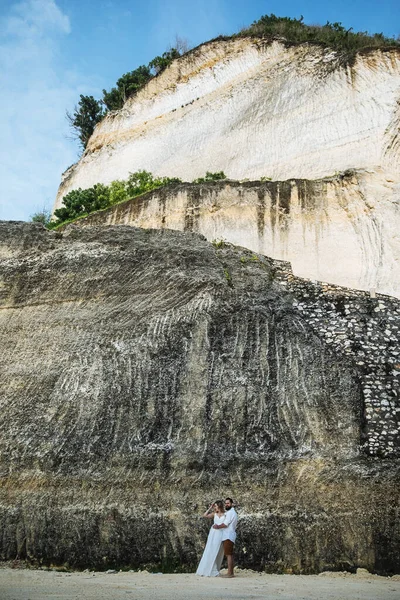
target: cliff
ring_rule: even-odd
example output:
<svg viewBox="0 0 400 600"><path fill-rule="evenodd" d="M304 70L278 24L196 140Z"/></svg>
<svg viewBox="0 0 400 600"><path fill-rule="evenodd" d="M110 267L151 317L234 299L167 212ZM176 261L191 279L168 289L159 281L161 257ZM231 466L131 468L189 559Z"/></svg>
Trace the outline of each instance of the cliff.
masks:
<svg viewBox="0 0 400 600"><path fill-rule="evenodd" d="M205 541L205 526L197 516L211 499L229 493L240 501L240 522L237 559L244 566L269 570L307 573L327 569L364 567L381 573L398 572L400 563L399 496L400 417L399 390L399 349L400 301L293 277L289 264L222 243L215 247L198 234L117 226L70 228L63 233L49 232L36 224L2 223L0 227L0 368L0 559L26 557L43 563L76 566L145 566L193 569Z"/></svg>
<svg viewBox="0 0 400 600"><path fill-rule="evenodd" d="M244 182L224 181L198 185L186 184L156 190L78 220L76 226L121 224L139 227L165 228L202 233L210 241L222 239L274 258L290 262L295 275L368 291L373 290L400 297L400 185L387 179L383 172L354 171L321 180L296 180L261 182Z"/></svg>
<svg viewBox="0 0 400 600"><path fill-rule="evenodd" d="M253 37L206 43L176 61L117 112L109 114L97 127L81 160L64 174L55 205L60 206L64 195L73 189L127 178L130 172L145 169L156 175L177 176L188 182L210 171L223 171L234 180L269 178L273 180L265 195L262 186L260 200L246 188L243 197L237 197L242 188L232 185L213 195L200 193L197 200L197 229L210 240L221 237L272 257L291 261L296 275L366 290L373 289L399 297L399 269L400 259L398 230L400 193L400 49L361 51L350 64L339 52L307 44L290 46L278 41L270 43ZM167 227L190 229L190 219L184 222L186 192L169 202L164 217L156 202L147 208L141 222L130 220L131 224L158 227L163 217ZM119 223L118 217L107 217L107 222ZM352 177L338 177L351 169Z"/></svg>
<svg viewBox="0 0 400 600"><path fill-rule="evenodd" d="M270 177L275 180L295 178L316 179L349 169L372 169L380 167L391 173L398 172L400 161L399 129L400 73L400 49L376 50L358 54L351 65L344 63L340 53L313 45L286 46L280 42L267 43L262 40L244 38L205 44L172 63L168 69L148 84L138 95L127 101L123 109L108 115L97 127L80 162L65 173L55 207L60 206L62 196L72 189L89 187L98 182L108 183L113 180L126 178L130 172L145 169L157 175L177 176L188 182L206 172L223 170L231 179Z"/></svg>

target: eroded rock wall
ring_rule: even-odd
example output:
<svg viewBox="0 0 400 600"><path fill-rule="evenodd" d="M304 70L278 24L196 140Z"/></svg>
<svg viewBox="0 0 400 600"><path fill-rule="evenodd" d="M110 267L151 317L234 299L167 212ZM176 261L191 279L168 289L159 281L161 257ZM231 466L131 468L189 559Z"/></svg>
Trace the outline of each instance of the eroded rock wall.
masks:
<svg viewBox="0 0 400 600"><path fill-rule="evenodd" d="M400 297L400 238L399 234L400 210L400 185L390 179L380 170L372 172L356 171L316 181L298 180L255 182L217 182L200 186L188 184L152 192L94 214L77 222L78 226L109 224L123 224L141 227L164 228L200 232L210 241L222 239L277 259L290 261L295 275L368 291L372 290Z"/></svg>
<svg viewBox="0 0 400 600"><path fill-rule="evenodd" d="M166 71L152 81L135 97L127 101L123 109L106 117L97 127L80 162L64 174L55 206L60 207L63 196L71 190L127 178L130 172L145 169L157 175L181 177L185 182L201 176L207 171L224 171L231 179L270 177L275 180L294 178L318 179L347 169L380 167L392 174L398 174L400 162L399 145L400 53L398 49L370 51L358 54L352 64L345 62L340 53L314 45L286 46L280 42L267 43L262 40L242 38L228 41L217 41L202 45L173 63Z"/></svg>
<svg viewBox="0 0 400 600"><path fill-rule="evenodd" d="M90 219L89 223L123 223L137 226L199 231L210 240L222 238L277 259L290 261L297 276L320 280L352 288L371 290L400 297L399 278L400 250L399 246L400 158L400 52L398 48L360 51L351 61L338 52L308 44L287 46L283 42L241 38L204 44L177 60L158 77L154 79L119 111L108 115L97 127L81 160L64 174L55 205L59 207L65 194L74 189L127 178L130 172L145 169L157 175L177 176L188 182L210 171L224 171L228 177L237 180L272 179L263 186L255 183L193 188L188 183L174 194L158 192Z"/></svg>
<svg viewBox="0 0 400 600"><path fill-rule="evenodd" d="M326 568L364 567L381 572L399 571L399 469L398 330L400 318L399 300L313 283L292 276L290 265L221 243L217 249L198 234L120 227L71 228L63 234L45 231L40 225L3 223L0 228L1 285L0 312L1 373L0 382L0 558L26 557L40 562L76 566L145 566L193 569L202 551L207 529L198 516L210 499L229 493L241 503L237 559L244 566L294 572L314 572Z"/></svg>

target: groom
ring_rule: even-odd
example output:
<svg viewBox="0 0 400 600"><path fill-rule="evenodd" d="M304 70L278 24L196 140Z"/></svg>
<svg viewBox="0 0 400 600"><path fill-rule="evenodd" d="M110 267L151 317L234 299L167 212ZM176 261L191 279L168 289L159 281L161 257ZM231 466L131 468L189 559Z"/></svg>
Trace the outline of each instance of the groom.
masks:
<svg viewBox="0 0 400 600"><path fill-rule="evenodd" d="M224 554L227 558L228 570L227 577L234 577L234 558L233 554L234 550L234 546L236 538L237 514L233 506L233 500L230 498L225 498L225 505L226 517L224 523L219 525L215 524L213 526L214 529L224 529L222 539L224 550Z"/></svg>

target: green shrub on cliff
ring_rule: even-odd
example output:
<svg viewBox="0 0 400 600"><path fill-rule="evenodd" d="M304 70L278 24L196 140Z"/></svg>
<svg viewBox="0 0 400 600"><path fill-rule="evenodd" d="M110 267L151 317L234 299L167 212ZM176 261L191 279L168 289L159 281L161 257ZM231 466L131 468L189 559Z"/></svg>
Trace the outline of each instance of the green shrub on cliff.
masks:
<svg viewBox="0 0 400 600"><path fill-rule="evenodd" d="M144 170L131 173L127 181L127 193L128 197L134 197L151 190L168 185L182 183L181 178L159 177L154 178L152 174Z"/></svg>
<svg viewBox="0 0 400 600"><path fill-rule="evenodd" d="M127 98L137 93L152 77L151 71L149 66L143 65L136 69L123 75L117 80L116 87L112 87L110 91L103 90L103 97L101 101L108 111L121 109Z"/></svg>
<svg viewBox="0 0 400 600"><path fill-rule="evenodd" d="M134 70L123 75L117 80L116 85L109 91L103 89L103 96L101 102L105 107L107 111L116 110L121 109L127 99L134 95L155 76L159 74L167 68L171 62L180 56L180 52L176 48L172 48L151 60L148 65L143 65Z"/></svg>
<svg viewBox="0 0 400 600"><path fill-rule="evenodd" d="M149 64L150 69L154 72L155 76L159 74L167 68L175 59L180 57L181 53L175 48L171 48L170 50L165 52L160 56L155 57Z"/></svg>
<svg viewBox="0 0 400 600"><path fill-rule="evenodd" d="M102 184L97 184L90 188L82 190L81 188L72 191L65 196L63 200L64 207L56 210L54 214L60 222L76 218L83 215L106 207L110 205L110 187Z"/></svg>
<svg viewBox="0 0 400 600"><path fill-rule="evenodd" d="M107 186L99 183L90 188L84 189L79 188L68 193L63 199L63 206L53 212L57 220L49 223L49 228L53 228L89 214L95 211L101 210L113 205L138 196L146 192L169 185L182 183L181 179L174 177L155 177L149 172L145 170L140 170L130 174L127 180L116 180L112 182ZM205 176L194 180L193 183L203 183L227 179L226 175L222 172L207 172Z"/></svg>
<svg viewBox="0 0 400 600"><path fill-rule="evenodd" d="M159 177L155 177L149 172L142 170L130 174L127 180L117 180L112 182L108 186L99 183L90 188L84 189L79 188L68 193L63 199L63 206L53 212L58 221L52 222L51 228L102 209L152 190L171 184L181 183L180 178Z"/></svg>
<svg viewBox="0 0 400 600"><path fill-rule="evenodd" d="M43 207L43 208L30 216L30 218L31 222L40 223L46 226L50 223L51 217L51 210L45 207Z"/></svg>
<svg viewBox="0 0 400 600"><path fill-rule="evenodd" d="M367 32L353 32L353 28L346 29L341 22L330 23L329 20L324 26L316 25L306 25L303 21L303 15L299 19L287 17L278 17L273 14L263 16L258 20L253 22L251 26L242 30L240 35L251 35L270 38L277 37L284 38L285 41L294 43L311 42L315 42L338 50L355 51L365 47L379 47L399 45L399 42L392 38L388 38L381 33L371 34Z"/></svg>
<svg viewBox="0 0 400 600"><path fill-rule="evenodd" d="M150 61L148 65L143 65L134 70L123 75L117 80L116 85L108 91L103 88L103 95L101 100L97 100L92 96L88 96L80 95L80 100L72 114L67 111L67 118L73 131L74 137L78 138L84 150L85 149L97 123L102 120L109 111L121 109L128 98L134 95L141 89L154 77L163 71L177 58L188 49L186 45L177 40L183 49L171 48L161 55L156 57Z"/></svg>
<svg viewBox="0 0 400 600"><path fill-rule="evenodd" d="M208 182L222 180L227 179L227 177L223 171L217 172L209 172L207 171L205 176L194 180L193 183L206 183Z"/></svg>
<svg viewBox="0 0 400 600"><path fill-rule="evenodd" d="M111 206L125 200L127 197L126 185L126 181L118 180L114 180L109 186L109 202Z"/></svg>
<svg viewBox="0 0 400 600"><path fill-rule="evenodd" d="M101 102L97 101L93 96L85 96L81 94L79 102L72 114L67 111L67 119L73 132L73 136L79 140L83 148L86 148L88 142L95 128L96 124L102 120L105 114Z"/></svg>

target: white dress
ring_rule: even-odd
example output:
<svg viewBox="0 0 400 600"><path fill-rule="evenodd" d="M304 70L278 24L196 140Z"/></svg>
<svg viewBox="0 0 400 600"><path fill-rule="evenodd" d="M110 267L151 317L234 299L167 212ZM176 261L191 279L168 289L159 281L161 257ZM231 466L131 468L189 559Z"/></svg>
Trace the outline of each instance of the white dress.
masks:
<svg viewBox="0 0 400 600"><path fill-rule="evenodd" d="M211 577L219 575L219 570L220 570L224 554L223 550L222 539L223 529L215 529L211 527L203 554L196 573L198 575ZM223 524L225 519L225 514L218 516L215 513L214 518L214 524Z"/></svg>

